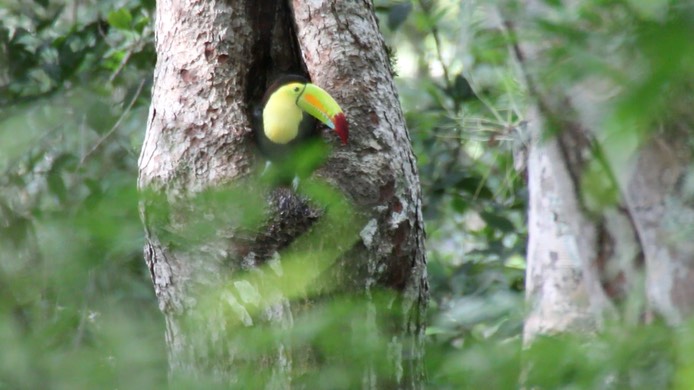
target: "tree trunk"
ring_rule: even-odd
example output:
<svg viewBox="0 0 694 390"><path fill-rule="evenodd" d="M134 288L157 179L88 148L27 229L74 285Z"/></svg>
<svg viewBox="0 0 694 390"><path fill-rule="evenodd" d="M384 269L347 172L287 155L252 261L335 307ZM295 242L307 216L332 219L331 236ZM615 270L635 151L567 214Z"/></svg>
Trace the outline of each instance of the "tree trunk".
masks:
<svg viewBox="0 0 694 390"><path fill-rule="evenodd" d="M387 339L376 355L387 356L389 368L384 375L367 361L354 383L366 389L394 385L403 388L418 388L422 385L424 315L428 294L419 183L410 141L389 68L389 62L371 2L295 1L291 3L243 0L205 2L162 0L157 3L156 26L157 63L147 132L140 159L141 214L146 231L145 255L162 312L166 317L170 367L174 376L213 377L226 383L241 383L244 366L270 373L262 380L265 386L287 388L307 372L315 372L318 359L309 348L291 347L286 340L276 339L271 352L249 353L239 341L242 330L263 324L290 330L299 316L316 303L315 292L332 295L348 290L366 299L365 319L351 319L366 324L373 336ZM270 82L282 73L305 73L317 84L329 91L345 110L350 126L350 143L342 148L331 134L323 138L334 147L326 163L297 190L269 187L258 180L263 162L255 157L250 117ZM377 304L375 291L384 289L392 293L389 306ZM335 355L320 359L345 359ZM309 263L296 262L309 257ZM332 191L340 196L325 196Z"/></svg>
<svg viewBox="0 0 694 390"><path fill-rule="evenodd" d="M546 40L539 41L537 21L562 24L558 10L538 1L524 2L524 15L507 15L505 25L523 43L513 46L535 103L530 119L531 139L528 166L528 179L530 191L528 261L526 285L529 308L524 330L526 342L538 335L571 330L591 331L600 330L605 317L629 323L647 322L658 316L673 324L679 323L694 311L694 247L682 232L691 232L691 190L686 187L691 179L686 168L693 162L687 140L692 125L685 116L650 119L650 127L658 120L663 130L638 131L639 118L619 116L618 105L630 91L605 75L591 74L563 83L552 82L546 75L554 67L567 65L552 60L562 46L580 43L563 41L558 36L542 35ZM613 48L603 55L599 46L591 46L592 54L616 68L625 70L625 77L634 77L631 87L636 89L642 75L626 73L635 57L625 57ZM570 1L563 5L569 8L578 5Z"/></svg>
<svg viewBox="0 0 694 390"><path fill-rule="evenodd" d="M531 339L535 334L569 330L588 331L596 330L601 322L603 312L609 308L609 301L603 291L596 271L591 265L596 264L600 252L598 236L603 233L596 222L584 214L577 186L573 179L569 157L563 154L568 149L575 151L577 155L585 154L588 145L579 145L575 142L565 149L560 140L575 141L567 131L550 140L545 140L541 117L537 114L528 117L531 140L528 158L528 178L529 200L528 230L529 234L526 277L526 292L529 303L524 329L526 339Z"/></svg>

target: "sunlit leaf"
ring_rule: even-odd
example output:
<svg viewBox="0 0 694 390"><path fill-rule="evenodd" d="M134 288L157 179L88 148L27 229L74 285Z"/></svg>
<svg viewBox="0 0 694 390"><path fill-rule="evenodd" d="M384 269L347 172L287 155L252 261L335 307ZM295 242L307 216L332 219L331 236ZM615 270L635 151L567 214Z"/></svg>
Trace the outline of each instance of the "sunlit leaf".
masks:
<svg viewBox="0 0 694 390"><path fill-rule="evenodd" d="M130 12L127 8L121 8L108 13L107 20L110 25L118 29L125 30L130 30L132 21L132 16Z"/></svg>

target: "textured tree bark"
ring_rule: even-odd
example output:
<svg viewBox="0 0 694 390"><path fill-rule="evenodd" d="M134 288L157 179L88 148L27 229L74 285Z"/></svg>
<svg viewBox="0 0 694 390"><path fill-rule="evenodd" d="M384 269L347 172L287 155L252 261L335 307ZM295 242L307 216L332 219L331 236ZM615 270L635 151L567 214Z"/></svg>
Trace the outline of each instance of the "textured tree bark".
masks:
<svg viewBox="0 0 694 390"><path fill-rule="evenodd" d="M402 372L395 381L405 388L417 388L421 383L423 372L423 315L428 295L420 185L410 141L394 84L385 44L379 30L371 1L350 2L292 0L302 55L313 81L334 91L336 98L348 107L347 114L351 118L353 140L348 148L336 153L326 167L326 177L345 193L367 217L368 221L361 233L361 241L356 247L350 261L359 259L366 263L367 274L361 284L368 295L374 286L386 286L400 292L402 300L396 310L403 321L395 325L398 333L409 336L404 340L392 340L402 351L394 362ZM375 388L379 384L372 379L366 382L366 387Z"/></svg>
<svg viewBox="0 0 694 390"><path fill-rule="evenodd" d="M671 324L679 324L694 313L694 246L689 235L694 214L694 208L691 202L692 197L691 174L688 170L692 163L691 150L685 141L691 133L691 128L673 137L657 135L648 140L631 160L634 164L632 172L626 172L622 179L623 192L627 207L634 221L645 259L645 287L647 299L652 310Z"/></svg>
<svg viewBox="0 0 694 390"><path fill-rule="evenodd" d="M526 293L529 303L524 329L525 336L528 341L537 334L574 330L581 331L592 331L598 328L604 310L609 303L602 291L596 270L588 265L595 263L598 252L598 241L599 227L583 213L575 184L558 139L541 141L543 132L541 117L537 113L529 118L532 135L528 159L529 214L528 219L529 240L528 245L526 280ZM586 152L579 149L579 153Z"/></svg>
<svg viewBox="0 0 694 390"><path fill-rule="evenodd" d="M288 292L286 249L300 244L318 256L331 257L329 269L313 271L318 276L336 278L341 289L357 293L369 302L365 321L372 325L374 334L387 331L389 343L382 353L390 362L389 376L383 377L370 368L361 374L359 384L366 389L387 386L416 389L422 385L424 313L428 296L419 185L415 161L371 2L294 1L291 5L285 2L240 0L226 1L158 0L156 18L156 47L158 56L147 132L140 159L141 214L146 231L145 255L162 312L166 318L170 366L173 374L212 376L229 384L239 380L239 366L256 364L272 373L265 385L284 388L316 362L309 351L295 351L278 339L274 352L249 362L234 340L233 330L240 324L247 327L263 323L289 329L305 304L296 304L297 292ZM350 144L341 148L332 134L325 134L326 143L335 145L327 162L314 175L340 193L356 216L346 218L341 224L363 223L359 226L336 226L340 218L329 218L330 210L287 188L268 189L256 183L261 162L254 158L250 118L266 87L278 73L308 73L313 82L328 90L344 108L350 123ZM388 309L370 301L377 289L388 289L396 297ZM322 230L334 231L335 240L321 236L319 244L304 238ZM387 323L387 330L378 327L388 318L397 318L397 323ZM245 221L249 219L262 221L250 229Z"/></svg>
<svg viewBox="0 0 694 390"><path fill-rule="evenodd" d="M654 131L644 138L635 134L634 129L617 134L611 133L607 107L614 103L616 86L604 79L575 79L572 85L553 86L541 75L553 65L546 60L548 50L561 41L522 41L513 48L526 77L528 90L536 102L530 117L532 133L528 165L528 176L530 192L528 262L526 285L529 308L524 330L526 342L538 335L571 330L598 331L606 316L631 323L648 321L658 315L674 325L694 312L694 272L694 247L677 232L686 231L692 214L691 191L684 188L690 180L685 168L692 163L690 149L685 145L686 129L692 126L680 118L667 118L667 122L680 130ZM553 9L537 1L527 1L524 5L525 16L505 17L506 27L523 37L533 36L533 23L539 19L553 21ZM600 204L599 196L610 196L611 189L615 191L616 201ZM602 195L585 186L600 180Z"/></svg>

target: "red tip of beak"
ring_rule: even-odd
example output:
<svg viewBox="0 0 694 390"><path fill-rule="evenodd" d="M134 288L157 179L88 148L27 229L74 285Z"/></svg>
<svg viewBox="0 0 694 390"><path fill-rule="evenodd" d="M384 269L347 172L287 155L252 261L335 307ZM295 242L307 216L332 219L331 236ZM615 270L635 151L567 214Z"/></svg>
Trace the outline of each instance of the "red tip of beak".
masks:
<svg viewBox="0 0 694 390"><path fill-rule="evenodd" d="M347 145L349 131L348 128L348 123L344 114L345 113L339 113L333 117L333 122L335 126L335 130L340 138L343 145Z"/></svg>

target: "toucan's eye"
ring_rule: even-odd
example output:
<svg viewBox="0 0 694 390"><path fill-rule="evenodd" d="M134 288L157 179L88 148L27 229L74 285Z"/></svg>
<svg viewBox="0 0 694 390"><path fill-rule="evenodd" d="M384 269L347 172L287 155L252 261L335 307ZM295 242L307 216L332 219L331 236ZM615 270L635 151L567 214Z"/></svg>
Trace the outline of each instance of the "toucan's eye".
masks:
<svg viewBox="0 0 694 390"><path fill-rule="evenodd" d="M300 90L300 86L299 88L298 86L294 88L294 92L299 92Z"/></svg>

